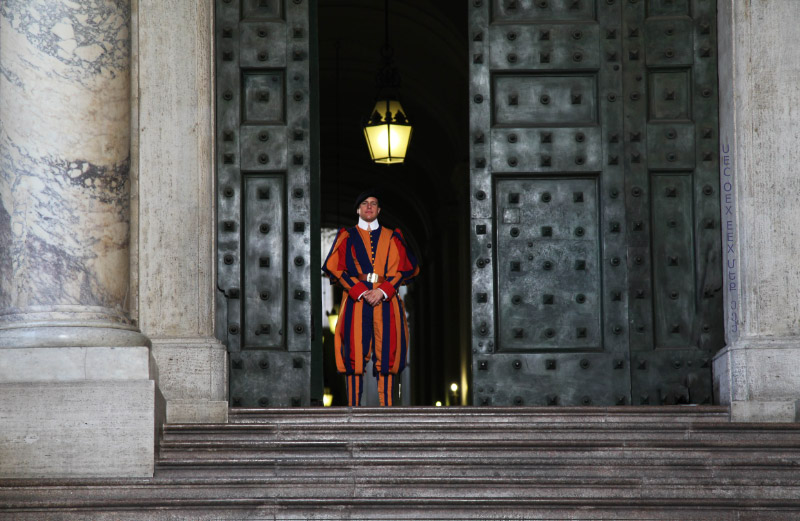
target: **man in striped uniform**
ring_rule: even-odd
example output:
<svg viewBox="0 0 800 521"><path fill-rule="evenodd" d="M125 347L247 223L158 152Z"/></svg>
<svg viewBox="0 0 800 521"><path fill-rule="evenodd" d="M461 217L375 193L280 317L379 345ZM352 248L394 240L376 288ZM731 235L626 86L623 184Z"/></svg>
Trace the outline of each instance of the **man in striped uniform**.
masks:
<svg viewBox="0 0 800 521"><path fill-rule="evenodd" d="M408 249L401 232L380 226L377 220L380 210L377 191L367 190L356 199L356 210L359 217L357 226L340 230L323 265L323 270L333 284L338 283L344 288L335 334L335 354L338 372L346 374L349 406L359 406L361 401L364 366L372 357L381 406L392 406L393 378L405 368L409 335L404 303L397 292L402 285L418 274L419 268L416 259Z"/></svg>

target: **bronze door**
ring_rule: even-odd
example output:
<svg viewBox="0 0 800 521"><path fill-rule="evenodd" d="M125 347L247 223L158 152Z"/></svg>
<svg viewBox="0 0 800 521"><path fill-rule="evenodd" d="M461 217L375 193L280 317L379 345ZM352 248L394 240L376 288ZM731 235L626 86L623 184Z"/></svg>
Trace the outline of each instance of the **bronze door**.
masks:
<svg viewBox="0 0 800 521"><path fill-rule="evenodd" d="M722 322L719 190L717 155L716 3L712 0L470 0L470 90L473 354L473 400L478 405L583 405L712 403L710 357L724 344Z"/></svg>
<svg viewBox="0 0 800 521"><path fill-rule="evenodd" d="M232 406L252 407L309 405L311 355L313 339L312 298L320 289L311 276L311 267L319 264L318 239L312 232L312 200L318 176L312 165L312 131L310 47L311 28L308 1L256 0L217 0L215 26L216 57L217 203L218 208L217 277L220 296L217 300L218 335L226 343L230 356L230 401Z"/></svg>

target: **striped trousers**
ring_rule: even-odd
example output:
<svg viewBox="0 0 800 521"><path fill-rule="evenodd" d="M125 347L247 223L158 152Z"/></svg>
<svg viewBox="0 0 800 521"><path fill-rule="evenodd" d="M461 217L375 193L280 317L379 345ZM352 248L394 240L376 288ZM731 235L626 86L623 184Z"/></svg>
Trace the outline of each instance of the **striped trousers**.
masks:
<svg viewBox="0 0 800 521"><path fill-rule="evenodd" d="M386 375L378 374L377 379L377 386L380 406L393 406L393 387L394 375L390 374ZM348 400L348 407L360 406L361 398L363 391L363 375L357 375L346 375L347 392Z"/></svg>

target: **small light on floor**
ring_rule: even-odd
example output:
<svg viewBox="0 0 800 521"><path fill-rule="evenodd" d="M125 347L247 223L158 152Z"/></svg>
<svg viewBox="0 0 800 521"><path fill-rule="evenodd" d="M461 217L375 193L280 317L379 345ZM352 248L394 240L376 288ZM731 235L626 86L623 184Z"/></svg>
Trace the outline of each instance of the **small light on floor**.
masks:
<svg viewBox="0 0 800 521"><path fill-rule="evenodd" d="M324 390L323 399L323 406L326 407L330 407L332 404L333 400L333 396L329 388L325 388Z"/></svg>
<svg viewBox="0 0 800 521"><path fill-rule="evenodd" d="M329 328L332 334L335 334L336 330L336 326L338 319L338 314L334 311L330 311L332 312L327 312L327 316L328 320Z"/></svg>
<svg viewBox="0 0 800 521"><path fill-rule="evenodd" d="M435 405L436 407L440 407L442 406L442 402L440 401L436 401Z"/></svg>

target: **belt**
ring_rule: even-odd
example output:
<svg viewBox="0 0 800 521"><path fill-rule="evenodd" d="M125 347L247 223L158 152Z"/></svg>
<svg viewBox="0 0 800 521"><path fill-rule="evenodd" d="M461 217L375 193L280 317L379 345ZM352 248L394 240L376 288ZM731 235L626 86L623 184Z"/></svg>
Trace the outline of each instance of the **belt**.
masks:
<svg viewBox="0 0 800 521"><path fill-rule="evenodd" d="M370 273L368 274L359 274L357 278L361 281L365 281L373 283L383 283L386 279L382 276L380 276L374 273Z"/></svg>

